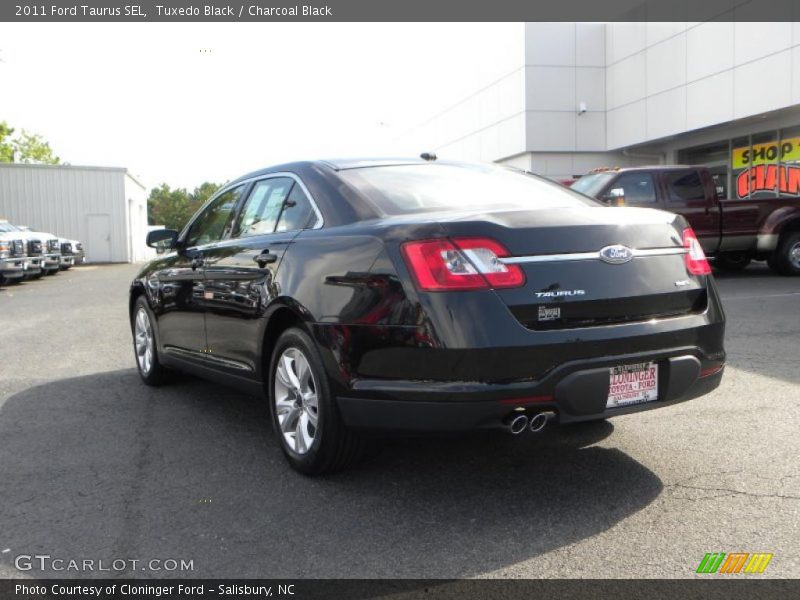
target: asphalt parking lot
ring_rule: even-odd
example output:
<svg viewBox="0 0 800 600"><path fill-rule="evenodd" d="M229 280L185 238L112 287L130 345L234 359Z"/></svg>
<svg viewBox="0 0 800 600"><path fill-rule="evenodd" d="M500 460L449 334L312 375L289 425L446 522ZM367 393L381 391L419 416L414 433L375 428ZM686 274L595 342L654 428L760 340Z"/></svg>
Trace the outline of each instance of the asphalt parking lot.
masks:
<svg viewBox="0 0 800 600"><path fill-rule="evenodd" d="M145 387L136 375L126 314L128 286L137 266L80 267L52 278L0 288L0 576L109 576L99 572L17 571L15 556L41 554L68 560L159 559L192 560L193 571L156 572L130 567L111 575L211 577L691 577L705 552L771 552L775 556L762 577L800 578L800 280L774 276L762 265L718 280L728 318L729 365L721 387L710 396L676 406L577 429L513 438L504 434L387 441L358 469L322 479L307 479L291 471L278 451L261 402L209 383L186 378L158 390Z"/></svg>

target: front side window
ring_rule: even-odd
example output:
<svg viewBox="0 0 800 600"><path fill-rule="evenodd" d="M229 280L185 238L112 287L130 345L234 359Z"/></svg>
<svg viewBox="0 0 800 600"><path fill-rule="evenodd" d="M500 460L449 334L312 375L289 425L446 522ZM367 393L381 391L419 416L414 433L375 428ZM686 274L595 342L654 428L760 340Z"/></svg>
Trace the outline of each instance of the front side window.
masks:
<svg viewBox="0 0 800 600"><path fill-rule="evenodd" d="M622 174L618 179L612 183L610 192L617 190L622 190L615 195L624 197L626 204L636 205L652 203L656 203L656 196L655 187L652 175L646 172L634 172Z"/></svg>
<svg viewBox="0 0 800 600"><path fill-rule="evenodd" d="M606 185L616 175L612 171L592 174L584 175L571 185L570 188L591 197L597 197Z"/></svg>
<svg viewBox="0 0 800 600"><path fill-rule="evenodd" d="M193 223L186 238L187 247L200 246L218 241L228 234L234 209L245 186L239 186L226 191L218 196L208 205Z"/></svg>
<svg viewBox="0 0 800 600"><path fill-rule="evenodd" d="M293 179L286 177L275 177L258 182L254 187L244 206L233 234L236 237L247 237L272 233L275 229L286 199L294 183Z"/></svg>
<svg viewBox="0 0 800 600"><path fill-rule="evenodd" d="M705 201L705 190L698 171L694 170L688 171L683 171L667 172L664 177L667 188L667 196L669 201L676 202Z"/></svg>

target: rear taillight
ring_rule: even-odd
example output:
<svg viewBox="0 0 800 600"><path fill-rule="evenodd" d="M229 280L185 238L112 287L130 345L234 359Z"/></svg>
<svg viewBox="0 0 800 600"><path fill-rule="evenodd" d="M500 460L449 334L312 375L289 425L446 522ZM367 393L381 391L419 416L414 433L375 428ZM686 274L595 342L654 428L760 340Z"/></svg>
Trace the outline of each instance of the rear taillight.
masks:
<svg viewBox="0 0 800 600"><path fill-rule="evenodd" d="M511 255L506 248L494 240L483 238L458 238L451 240L443 239L408 242L402 245L403 255L419 289L425 291L444 291L518 287L525 283L525 275L519 266L505 264L498 259Z"/></svg>
<svg viewBox="0 0 800 600"><path fill-rule="evenodd" d="M691 228L686 228L683 233L683 242L684 246L688 251L685 255L685 261L688 272L693 275L710 275L711 269L703 250L694 232Z"/></svg>

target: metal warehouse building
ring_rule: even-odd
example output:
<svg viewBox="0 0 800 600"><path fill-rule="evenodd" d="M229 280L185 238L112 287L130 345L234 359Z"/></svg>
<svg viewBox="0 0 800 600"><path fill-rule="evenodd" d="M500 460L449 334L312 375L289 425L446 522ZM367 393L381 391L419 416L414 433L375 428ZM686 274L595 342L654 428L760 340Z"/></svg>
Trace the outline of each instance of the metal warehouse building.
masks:
<svg viewBox="0 0 800 600"><path fill-rule="evenodd" d="M35 230L52 233L61 237L83 241L87 262L134 262L147 259L151 253L145 245L147 230L147 196L145 187L123 168L118 168L54 165L0 164L0 216L15 224L28 226Z"/></svg>

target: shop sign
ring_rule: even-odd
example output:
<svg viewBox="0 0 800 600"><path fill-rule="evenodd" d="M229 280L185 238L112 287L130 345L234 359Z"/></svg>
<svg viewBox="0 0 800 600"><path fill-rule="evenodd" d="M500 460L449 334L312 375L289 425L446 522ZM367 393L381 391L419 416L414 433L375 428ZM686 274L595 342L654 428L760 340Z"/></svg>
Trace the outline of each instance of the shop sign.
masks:
<svg viewBox="0 0 800 600"><path fill-rule="evenodd" d="M800 166L794 165L761 164L745 169L736 175L735 189L739 198L747 197L749 193L778 190L781 194L792 195L800 195Z"/></svg>
<svg viewBox="0 0 800 600"><path fill-rule="evenodd" d="M800 137L784 139L779 142L775 141L736 148L732 152L732 166L734 170L760 165L781 162L800 162Z"/></svg>

